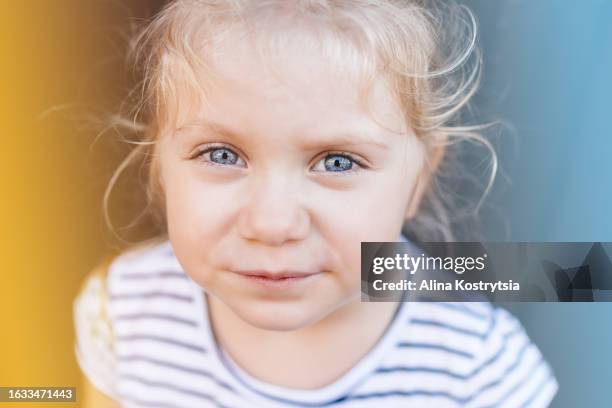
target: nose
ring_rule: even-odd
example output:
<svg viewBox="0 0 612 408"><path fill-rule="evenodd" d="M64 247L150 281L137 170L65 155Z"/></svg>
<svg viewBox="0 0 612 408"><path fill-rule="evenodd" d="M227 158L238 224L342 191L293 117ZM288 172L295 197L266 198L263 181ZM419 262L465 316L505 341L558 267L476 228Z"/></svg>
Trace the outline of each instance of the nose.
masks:
<svg viewBox="0 0 612 408"><path fill-rule="evenodd" d="M256 241L270 245L277 246L289 241L303 240L308 234L310 227L310 218L308 212L301 203L298 187L290 178L279 175L267 175L253 181L250 194L239 217L239 230L242 237L249 240Z"/></svg>

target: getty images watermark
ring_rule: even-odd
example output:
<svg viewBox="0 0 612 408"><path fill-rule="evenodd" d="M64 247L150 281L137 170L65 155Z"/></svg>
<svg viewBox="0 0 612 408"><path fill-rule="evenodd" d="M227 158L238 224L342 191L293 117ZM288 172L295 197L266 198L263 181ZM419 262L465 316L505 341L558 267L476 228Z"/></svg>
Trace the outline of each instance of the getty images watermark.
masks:
<svg viewBox="0 0 612 408"><path fill-rule="evenodd" d="M434 257L423 254L419 256L411 256L405 253L395 255L395 257L375 257L373 261L372 272L378 276L388 271L406 271L409 275L413 275L420 271L422 272L442 270L460 275L470 271L483 271L486 266L487 254L477 257L450 257ZM380 291L386 290L433 291L487 291L491 292L512 290L513 291L520 291L520 283L512 280L488 282L482 280L475 282L466 281L466 279L456 279L451 282L447 281L439 281L435 279L423 279L418 282L410 279L401 279L397 281L388 282L383 279L375 279L372 284L374 289Z"/></svg>
<svg viewBox="0 0 612 408"><path fill-rule="evenodd" d="M361 260L362 300L367 301L530 301L612 301L612 243L486 243L472 242L450 243L426 243L418 247L409 242L363 242Z"/></svg>

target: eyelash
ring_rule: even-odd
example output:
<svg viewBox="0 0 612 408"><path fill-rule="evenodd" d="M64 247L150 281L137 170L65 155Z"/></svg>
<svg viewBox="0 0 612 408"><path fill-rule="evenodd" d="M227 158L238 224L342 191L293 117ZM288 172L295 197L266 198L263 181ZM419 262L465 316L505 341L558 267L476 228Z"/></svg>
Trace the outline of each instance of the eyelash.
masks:
<svg viewBox="0 0 612 408"><path fill-rule="evenodd" d="M318 173L329 173L335 176L341 176L349 174L353 174L365 169L367 169L367 167L363 161L350 153L342 151L328 151L314 163L317 164L322 160L324 160L330 156L338 156L345 157L350 160L353 164L358 166L345 171L318 171ZM220 144L210 144L202 147L197 153L193 155L192 159L197 159L202 158L205 154L209 154L218 149L227 149L237 156L240 160L245 160L241 158L242 155L236 151L236 149L231 146ZM228 165L216 163L207 159L204 164L220 167L233 167L233 165Z"/></svg>
<svg viewBox="0 0 612 408"><path fill-rule="evenodd" d="M241 158L242 155L236 151L236 149L231 146L222 144L210 144L202 147L198 151L191 159L198 159L202 158L205 154L209 154L216 150L222 149L229 150L239 158L239 160L245 160ZM233 167L232 165L228 165L216 163L210 160L203 161L207 165L219 167Z"/></svg>

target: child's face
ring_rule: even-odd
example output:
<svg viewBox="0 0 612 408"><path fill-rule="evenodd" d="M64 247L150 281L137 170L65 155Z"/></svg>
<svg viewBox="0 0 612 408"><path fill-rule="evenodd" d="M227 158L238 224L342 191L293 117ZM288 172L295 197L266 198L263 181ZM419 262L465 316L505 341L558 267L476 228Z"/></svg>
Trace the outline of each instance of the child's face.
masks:
<svg viewBox="0 0 612 408"><path fill-rule="evenodd" d="M335 74L322 63L322 55L313 48L296 46L279 57L262 60L246 41L232 40L213 58L213 67L224 79L208 89L206 105L198 108L196 114L183 118L174 134L163 136L160 142L161 177L165 192L169 236L178 259L188 275L209 292L220 299L245 321L262 328L292 330L314 323L360 295L360 241L396 241L399 235L424 160L422 145L405 126L399 107L380 79L375 82L370 99L371 114L388 129L379 126L359 103L360 84L348 76ZM281 273L305 274L298 278L278 279ZM245 276L265 273L275 276L266 278Z"/></svg>

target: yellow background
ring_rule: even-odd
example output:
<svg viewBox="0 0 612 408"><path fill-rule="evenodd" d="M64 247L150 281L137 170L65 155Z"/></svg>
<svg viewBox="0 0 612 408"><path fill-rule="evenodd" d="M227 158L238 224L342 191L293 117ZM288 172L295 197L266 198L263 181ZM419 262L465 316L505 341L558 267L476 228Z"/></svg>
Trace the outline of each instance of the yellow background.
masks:
<svg viewBox="0 0 612 408"><path fill-rule="evenodd" d="M93 119L104 120L103 112L115 109L130 85L130 78L121 59L124 53L127 24L149 16L159 5L159 1L48 0L21 2L5 2L0 12L0 105L0 215L1 237L0 246L2 279L0 287L0 386L79 386L80 376L73 351L72 302L84 277L104 256L117 250L112 236L105 228L102 215L102 196L107 181L126 150L113 133L106 133L95 143L96 130ZM113 211L119 225L126 224L142 202L138 196L121 195L121 188ZM16 404L0 403L0 406L24 406L33 404ZM54 407L79 405L55 403Z"/></svg>

